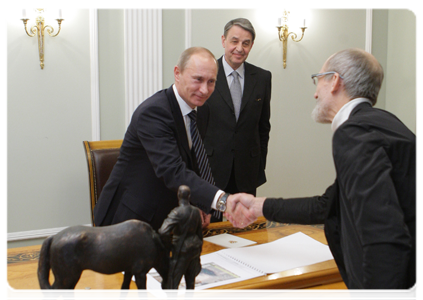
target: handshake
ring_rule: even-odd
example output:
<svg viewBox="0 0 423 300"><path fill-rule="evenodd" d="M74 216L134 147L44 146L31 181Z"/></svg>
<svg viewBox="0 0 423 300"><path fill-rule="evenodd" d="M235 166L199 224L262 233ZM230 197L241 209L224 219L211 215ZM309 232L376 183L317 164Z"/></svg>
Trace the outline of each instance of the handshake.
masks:
<svg viewBox="0 0 423 300"><path fill-rule="evenodd" d="M232 223L233 227L239 228L243 228L247 226L256 221L258 217L263 216L263 205L266 198L262 197L257 198L252 195L244 193L237 193L229 196L227 200L226 206L227 206L224 216Z"/></svg>

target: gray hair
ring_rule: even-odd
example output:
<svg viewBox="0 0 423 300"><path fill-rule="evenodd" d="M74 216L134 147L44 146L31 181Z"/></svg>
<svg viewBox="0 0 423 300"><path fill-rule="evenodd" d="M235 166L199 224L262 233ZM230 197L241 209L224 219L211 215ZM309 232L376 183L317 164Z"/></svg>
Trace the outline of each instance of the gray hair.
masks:
<svg viewBox="0 0 423 300"><path fill-rule="evenodd" d="M249 20L244 18L238 18L230 21L225 25L224 30L224 36L226 39L228 31L234 26L238 26L251 33L252 37L252 41L254 41L256 36L255 31L253 26Z"/></svg>
<svg viewBox="0 0 423 300"><path fill-rule="evenodd" d="M178 60L177 65L179 68L181 72L183 72L187 65L191 57L195 54L197 54L202 53L210 56L216 63L217 68L218 68L218 64L213 53L209 50L203 47L192 47L183 51Z"/></svg>
<svg viewBox="0 0 423 300"><path fill-rule="evenodd" d="M343 78L345 90L350 99L361 97L368 98L374 106L377 100L378 94L381 87L384 75L382 66L380 64L372 55L361 49L345 49L334 54L325 62L325 71L333 71L339 73Z"/></svg>

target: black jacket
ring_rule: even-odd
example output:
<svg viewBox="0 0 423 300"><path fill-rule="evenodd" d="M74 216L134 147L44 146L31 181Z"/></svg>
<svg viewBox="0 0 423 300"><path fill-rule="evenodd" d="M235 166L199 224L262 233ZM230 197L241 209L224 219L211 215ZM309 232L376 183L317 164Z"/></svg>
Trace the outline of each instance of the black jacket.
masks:
<svg viewBox="0 0 423 300"><path fill-rule="evenodd" d="M292 199L266 199L263 210L264 216L270 220L306 224L324 223L326 238L344 281L348 288L372 289L376 288L391 289L411 288L415 283L416 266L416 152L415 135L399 120L393 115L385 111L373 108L368 103L361 103L353 110L348 120L335 131L333 138L333 154L337 176L335 183L327 189L323 196Z"/></svg>

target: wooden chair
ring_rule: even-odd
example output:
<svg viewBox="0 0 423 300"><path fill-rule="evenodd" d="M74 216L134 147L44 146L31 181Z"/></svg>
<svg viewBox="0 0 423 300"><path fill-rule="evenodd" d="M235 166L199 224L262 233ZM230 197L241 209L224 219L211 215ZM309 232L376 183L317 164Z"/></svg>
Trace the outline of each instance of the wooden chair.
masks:
<svg viewBox="0 0 423 300"><path fill-rule="evenodd" d="M94 218L93 211L103 187L107 181L114 166L116 164L122 142L122 140L106 140L104 141L83 141L88 167L90 194L91 217L93 227L94 225Z"/></svg>

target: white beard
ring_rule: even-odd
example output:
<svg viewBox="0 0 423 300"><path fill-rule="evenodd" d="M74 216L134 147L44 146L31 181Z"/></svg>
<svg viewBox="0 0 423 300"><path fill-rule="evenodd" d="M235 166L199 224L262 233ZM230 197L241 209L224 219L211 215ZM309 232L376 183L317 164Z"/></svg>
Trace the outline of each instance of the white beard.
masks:
<svg viewBox="0 0 423 300"><path fill-rule="evenodd" d="M331 123L328 119L327 121L327 113L329 109L328 104L322 104L322 102L320 101L318 101L311 114L312 119L316 122L324 124Z"/></svg>

